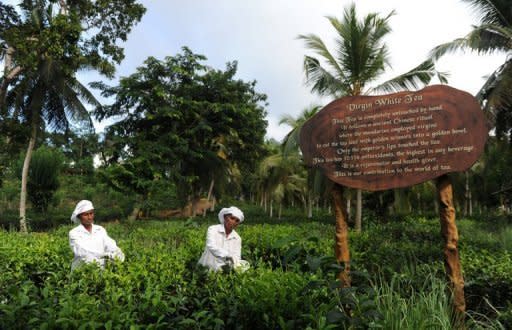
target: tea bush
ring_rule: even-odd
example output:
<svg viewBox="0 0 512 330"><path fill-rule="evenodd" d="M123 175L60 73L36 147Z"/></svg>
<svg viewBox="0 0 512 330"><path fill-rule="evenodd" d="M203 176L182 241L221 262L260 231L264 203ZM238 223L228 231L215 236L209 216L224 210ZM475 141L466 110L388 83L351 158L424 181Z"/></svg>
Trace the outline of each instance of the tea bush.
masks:
<svg viewBox="0 0 512 330"><path fill-rule="evenodd" d="M269 219L255 213L237 229L243 240L243 257L253 266L247 272L213 273L196 264L204 247L207 226L216 222L215 217L115 224L103 224L127 256L126 261L111 263L102 271L94 263L70 272L72 254L66 237L72 226L66 225L45 233L22 234L0 230L0 329L38 328L43 329L225 329L270 329L389 328L391 323L402 330L419 325L438 327L451 322L444 278L442 242L438 220L410 217L384 224L371 224L361 233L350 232L353 287L340 290L335 274L341 269L333 259L334 224L321 219L309 220L299 218ZM461 259L465 273L467 301L470 315L483 315L483 317L468 317L468 327L484 323L487 328L509 327L512 285L512 269L511 254L481 233L485 226L478 227L478 221L461 220Z"/></svg>

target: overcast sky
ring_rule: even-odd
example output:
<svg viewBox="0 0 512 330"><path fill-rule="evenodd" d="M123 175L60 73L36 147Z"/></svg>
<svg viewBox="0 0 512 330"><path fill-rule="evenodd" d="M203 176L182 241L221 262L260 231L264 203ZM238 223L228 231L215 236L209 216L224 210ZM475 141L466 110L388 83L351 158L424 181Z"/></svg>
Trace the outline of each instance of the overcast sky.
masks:
<svg viewBox="0 0 512 330"><path fill-rule="evenodd" d="M315 33L329 44L334 38L334 32L325 16L342 17L343 9L352 2L343 0L141 0L147 11L142 20L128 36L128 40L124 45L126 58L118 68L118 76L129 76L149 55L159 59L177 54L186 45L195 53L204 55L208 58L206 64L217 69L225 69L225 64L230 61L238 61L238 78L248 81L257 80L256 90L268 96L267 119L269 123L267 136L280 141L290 128L277 123L284 114L297 115L306 107L314 103L324 105L332 100L318 98L304 85L303 58L307 52L302 41L296 39L299 34ZM466 4L459 0L357 0L355 5L359 18L373 11L385 16L395 9L396 14L390 20L392 31L386 41L390 51L392 70L383 78L389 78L405 72L422 62L434 46L466 35L478 20ZM438 70L450 72L449 85L476 94L485 81L485 77L494 71L505 59L505 55L481 56L466 53L448 56L439 63ZM100 78L90 74L81 74L83 83ZM105 123L96 125L100 131ZM115 80L106 83L115 84ZM12 0L7 3L18 3Z"/></svg>

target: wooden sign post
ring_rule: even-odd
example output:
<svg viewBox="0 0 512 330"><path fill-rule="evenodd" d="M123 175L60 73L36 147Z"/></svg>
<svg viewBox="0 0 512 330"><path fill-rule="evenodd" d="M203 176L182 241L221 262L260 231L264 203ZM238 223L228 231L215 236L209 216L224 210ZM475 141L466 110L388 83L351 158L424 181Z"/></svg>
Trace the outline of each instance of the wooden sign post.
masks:
<svg viewBox="0 0 512 330"><path fill-rule="evenodd" d="M465 308L463 287L464 283L457 249L458 237L453 204L452 188L448 173L467 170L476 161L483 151L488 133L486 122L480 106L474 97L466 92L443 85L434 85L415 92L401 92L387 95L346 97L333 101L303 125L300 136L300 145L306 164L319 167L329 179L337 183L333 193L334 207L336 218L336 259L346 267L339 276L344 286L350 285L350 263L346 217L342 194L342 186L374 191L405 187L435 179L441 208L440 219L445 245L445 262L446 270L454 295L455 311L464 312Z"/></svg>

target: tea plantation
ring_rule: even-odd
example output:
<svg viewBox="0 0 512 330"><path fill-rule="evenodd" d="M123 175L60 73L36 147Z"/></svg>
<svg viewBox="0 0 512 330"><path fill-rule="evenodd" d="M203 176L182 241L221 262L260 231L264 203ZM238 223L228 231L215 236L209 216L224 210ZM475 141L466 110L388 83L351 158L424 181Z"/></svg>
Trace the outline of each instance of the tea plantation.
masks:
<svg viewBox="0 0 512 330"><path fill-rule="evenodd" d="M237 230L243 240L243 258L252 263L248 272L212 273L196 265L203 249L207 225L215 223L215 217L161 221L141 221L131 224L101 223L126 254L126 261L111 263L103 271L94 265L87 265L75 271L70 271L72 254L66 237L72 226L62 226L49 232L24 234L0 230L0 329L369 329L451 329L450 301L444 278L442 242L438 220L419 217L392 218L387 224L367 224L362 233L351 232L350 241L351 247L353 288L340 290L334 278L339 268L333 257L334 219L311 219L301 218L279 220L252 215ZM472 329L504 329L512 327L512 226L509 219L463 219L459 222L461 259L466 283L465 293L467 305L466 326Z"/></svg>

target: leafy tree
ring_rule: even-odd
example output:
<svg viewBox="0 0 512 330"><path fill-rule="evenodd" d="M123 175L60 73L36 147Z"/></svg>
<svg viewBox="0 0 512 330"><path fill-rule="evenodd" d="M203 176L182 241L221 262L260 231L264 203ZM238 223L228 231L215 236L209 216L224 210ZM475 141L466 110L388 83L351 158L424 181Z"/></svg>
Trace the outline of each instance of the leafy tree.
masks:
<svg viewBox="0 0 512 330"><path fill-rule="evenodd" d="M113 77L115 70L115 64L119 64L124 57L123 49L115 43L119 40L126 41L131 28L140 20L145 11L144 7L133 0L93 1L89 0L22 0L19 4L24 20L8 5L0 5L0 40L3 45L3 54L8 58L5 62L6 67L0 86L0 104L3 104L7 87L23 72L37 70L42 59L49 58L64 60L65 68L68 73L74 73L80 68L94 69L108 77ZM54 5L59 7L58 13L53 11Z"/></svg>
<svg viewBox="0 0 512 330"><path fill-rule="evenodd" d="M27 134L19 134L20 128L21 128L18 122L14 120L6 120L4 107L0 107L0 130L3 134L0 138L0 185L9 165L9 159L12 159L13 155L17 155L19 150L16 150L19 146L17 137L24 136ZM0 31L5 31L20 22L20 18L13 6L0 3ZM4 61L4 74L10 66L12 50L7 50L7 45L0 32L0 47L3 51L0 52L0 60ZM2 78L1 82L3 83L6 79Z"/></svg>
<svg viewBox="0 0 512 330"><path fill-rule="evenodd" d="M481 103L488 118L488 124L490 128L494 128L498 139L508 140L509 144L512 143L512 54L512 12L510 8L510 1L502 0L462 0L473 8L479 19L478 24L473 26L471 31L464 36L437 46L431 51L430 56L434 61L448 54L467 50L483 55L501 53L508 55L505 62L498 67L489 77L476 96ZM495 198L502 195L493 193L497 191L482 190L481 188L500 183L493 180L497 177L502 177L509 180L501 183L507 185L512 185L512 181L504 176L502 171L500 157L491 162L487 162L487 157L496 157L493 150L500 147L494 140L488 147L485 155L481 161L484 166L473 176L466 178L466 196L470 198L470 185L480 189L473 189L475 195L480 195L485 206L496 205ZM486 173L489 177L481 178L479 173ZM493 171L490 166L497 166ZM502 156L508 155L506 151Z"/></svg>
<svg viewBox="0 0 512 330"><path fill-rule="evenodd" d="M120 80L119 86L109 87L101 83L95 84L102 89L105 97L115 97L115 103L96 112L99 119L115 116L122 116L121 120L109 127L106 133L104 160L107 165L104 177L121 189L126 189L138 193L141 202L145 200L152 184L158 180L166 180L175 185L180 204L195 200L215 182L218 194L227 185L232 185L230 191L234 196L239 189L236 179L254 170L254 165L264 152L263 140L267 123L264 119L266 113L262 105L267 97L254 91L255 82L246 82L234 79L237 68L237 62L228 63L225 71L212 69L201 63L206 57L195 54L184 46L182 53L160 61L150 56L134 74Z"/></svg>
<svg viewBox="0 0 512 330"><path fill-rule="evenodd" d="M506 142L496 138L490 138L480 164L479 169L475 176L473 187L478 187L475 193L486 207L493 208L504 207L506 203L504 192L512 187L512 173L510 170L510 166L512 159L512 150Z"/></svg>
<svg viewBox="0 0 512 330"><path fill-rule="evenodd" d="M0 3L0 54L0 58L4 63L4 67L2 79L0 82L0 114L3 118L5 111L5 104L4 99L9 83L17 76L22 69L19 67L13 67L13 55L15 48L7 43L6 36L7 31L9 31L14 27L21 24L21 19L13 6Z"/></svg>
<svg viewBox="0 0 512 330"><path fill-rule="evenodd" d="M508 55L506 61L493 72L479 92L477 96L483 104L490 121L490 125L496 128L497 137L507 136L507 131L510 139L512 137L511 133L512 125L512 45L512 14L510 1L506 0L461 0L471 6L479 17L479 24L473 26L472 30L465 36L437 46L430 53L431 59L436 60L445 55L463 50L470 50L480 54L504 53Z"/></svg>
<svg viewBox="0 0 512 330"><path fill-rule="evenodd" d="M114 65L123 59L123 49L115 45L118 39L124 40L133 25L139 21L145 9L132 0L98 1L65 1L25 0L20 2L22 17L17 17L9 11L9 20L4 19L1 24L8 27L0 32L0 39L4 43L5 67L0 86L0 109L10 109L10 113L4 111L4 118L20 118L30 126L30 138L23 167L20 200L20 227L22 231L27 232L25 220L27 176L32 153L35 145L38 131L45 129L47 125L56 130L68 130L71 121L87 125L92 124L83 102L99 106L92 94L76 80L75 73L80 69L94 69L107 76L112 77L114 72ZM58 4L59 13L54 12L53 7ZM3 6L3 13L8 10Z"/></svg>
<svg viewBox="0 0 512 330"><path fill-rule="evenodd" d="M60 185L59 180L59 175L63 166L63 155L59 152L53 149L43 146L34 151L28 178L28 197L37 212L45 212L52 201L54 194Z"/></svg>
<svg viewBox="0 0 512 330"><path fill-rule="evenodd" d="M45 143L52 147L59 149L65 157L66 166L65 170L68 174L81 176L82 178L87 180L92 179L94 172L94 158L100 151L99 136L95 133L88 130L76 133L71 131L63 133L55 132L47 133L46 136Z"/></svg>
<svg viewBox="0 0 512 330"><path fill-rule="evenodd" d="M388 23L394 12L383 18L375 13L371 13L359 21L357 17L355 3L344 9L344 16L340 19L329 16L327 18L336 32L335 49L332 53L319 36L312 34L299 36L305 43L306 47L315 53L319 58L312 56L306 55L304 59L304 68L307 84L312 87L312 91L320 94L337 98L348 96L368 95L383 92L394 92L403 90L416 89L428 84L433 77L437 77L441 82L446 82L445 76L435 70L433 62L429 59L412 70L376 86L370 87L389 67L389 57L388 50L383 40L391 31ZM356 230L361 231L362 203L361 191L359 188L357 195Z"/></svg>

